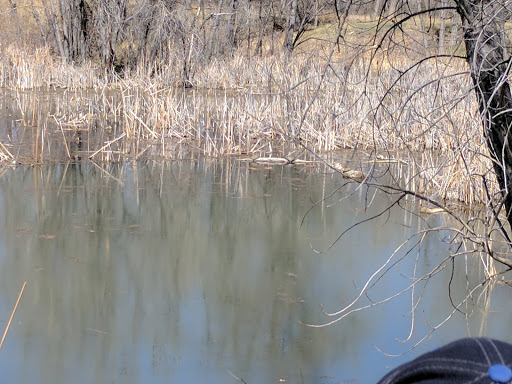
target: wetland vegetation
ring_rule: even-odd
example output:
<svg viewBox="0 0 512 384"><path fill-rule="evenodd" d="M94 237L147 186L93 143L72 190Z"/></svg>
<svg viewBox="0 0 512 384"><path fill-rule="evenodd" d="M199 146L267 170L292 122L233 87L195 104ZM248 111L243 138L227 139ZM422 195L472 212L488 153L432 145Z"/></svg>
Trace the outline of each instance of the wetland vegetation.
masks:
<svg viewBox="0 0 512 384"><path fill-rule="evenodd" d="M18 152L14 137L4 135L0 140L0 155L5 162L40 163L56 157L51 149L65 147L61 159L80 157L111 161L151 154L173 159L185 147L203 152L206 156L243 155L293 159L343 148L354 149L370 159L406 163L408 177L402 179L407 189L469 204L486 202L487 195L481 174L495 193L494 178L487 176L492 168L479 119L475 118L478 107L467 65L460 59L462 32L456 12L452 9L420 14L402 23L406 31L389 33L389 26L400 17L429 8L430 2L418 1L405 7L385 2L350 7L327 1L163 1L17 1L2 2L0 25L1 62L0 75L4 108L15 111L14 129L23 131L24 142L32 152ZM52 108L41 109L47 97L55 98ZM386 49L372 50L378 40ZM422 60L441 53L437 60ZM100 139L84 141L84 136Z"/></svg>

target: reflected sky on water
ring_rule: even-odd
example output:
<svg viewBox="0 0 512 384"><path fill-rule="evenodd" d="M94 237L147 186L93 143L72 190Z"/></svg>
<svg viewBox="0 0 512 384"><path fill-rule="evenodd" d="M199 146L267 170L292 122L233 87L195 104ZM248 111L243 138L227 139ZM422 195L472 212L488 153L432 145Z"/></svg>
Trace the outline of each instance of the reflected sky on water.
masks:
<svg viewBox="0 0 512 384"><path fill-rule="evenodd" d="M388 303L355 313L327 328L308 328L300 322L317 324L332 320L320 310L336 311L353 300L367 280L406 239L412 239L394 258L403 260L378 281L360 305L381 300L407 287L412 280L430 271L449 255L450 234L446 232L427 234L420 245L407 254L419 238L414 234L430 226L445 225L446 216L417 216L398 207L354 228L328 249L345 229L384 210L394 198L354 184L343 185L346 181L326 168L298 166L263 166L235 160L209 161L195 159L188 161L97 165L90 163L4 169L0 181L0 328L4 330L23 282L28 283L0 355L0 374L5 382L67 383L238 383L237 377L251 383L372 383L401 362L466 334L486 335L512 341L508 328L511 318L510 287L497 283L492 290L479 289L461 310L472 314L471 318L453 310L448 294L458 303L484 276L478 260L457 258L451 291L448 286L452 272L450 262L426 283L418 284L413 298L410 292ZM388 357L377 349L393 354L405 352L453 312L452 318L410 353L397 358ZM411 300L420 298L411 339L407 341L411 324Z"/></svg>

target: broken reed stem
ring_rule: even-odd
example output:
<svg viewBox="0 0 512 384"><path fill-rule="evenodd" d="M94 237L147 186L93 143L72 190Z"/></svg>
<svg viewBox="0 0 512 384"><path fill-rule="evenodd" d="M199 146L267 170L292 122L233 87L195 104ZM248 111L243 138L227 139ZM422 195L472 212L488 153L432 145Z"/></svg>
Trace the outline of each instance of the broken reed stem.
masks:
<svg viewBox="0 0 512 384"><path fill-rule="evenodd" d="M1 350L8 331L10 327L10 325L13 319L15 313L24 291L26 285L26 281L25 280L21 289L17 300L5 330L1 341L0 342L0 350Z"/></svg>
<svg viewBox="0 0 512 384"><path fill-rule="evenodd" d="M14 160L14 157L9 150L5 147L3 143L0 142L0 146L3 150L5 153L5 154L9 156L11 160Z"/></svg>
<svg viewBox="0 0 512 384"><path fill-rule="evenodd" d="M102 151L110 145L116 142L121 139L127 135L126 132L123 132L120 136L113 140L109 141L102 147L89 156L89 159L91 159L97 154Z"/></svg>
<svg viewBox="0 0 512 384"><path fill-rule="evenodd" d="M485 144L479 122L473 118L473 111L478 109L470 78L461 74L442 60L435 63L426 62L416 68L412 63L415 59L397 52L385 59L386 65L368 67L365 55L356 50L329 59L332 72L324 73L325 56L315 50L290 60L278 55L253 59L248 63L241 49L228 59L219 59L199 68L194 76L194 86L191 92L167 86L178 82L170 70L162 77L134 73L124 81L107 83L99 79L91 84L93 91L84 98L83 89L75 80L75 74L93 72L91 67L50 67L53 81L58 77L72 81L64 87L76 93L52 113L68 125L77 111L88 109L87 121L78 121L77 125L88 124L89 134L95 126L113 128L115 135L123 134L94 152L89 147L94 140L87 140L88 158L96 158L102 153L104 162L114 160L114 152L109 146L122 138L136 141L135 158L141 158L138 147L150 144L151 140L162 140L162 157L173 156L166 149L166 144L187 144L209 156L240 154L255 151L262 157L273 156L267 148L288 144L291 137L299 139L301 143L316 152L356 148L395 153L392 159L400 159L413 168L403 183L416 192L437 194L440 198L468 203L485 202L487 195L482 185L476 182L477 175L491 175L492 167L488 155L480 153ZM59 133L63 138L63 156L73 157L73 147L66 141L62 125L53 132L45 120L35 121L34 107L41 108L33 93L27 98L20 92L15 100L24 124L35 123L33 154L38 164L43 160L46 144L49 155L52 133ZM15 159L0 141L0 163ZM26 54L11 45L6 56L25 60ZM51 51L44 51L40 55L47 55L42 63L52 63ZM396 68L410 68L408 75L398 75ZM97 116L91 115L91 105L98 108ZM322 90L318 91L318 78L323 80ZM284 149L276 156L283 157L288 151ZM491 194L497 191L493 182ZM10 61L2 57L0 64ZM31 68L39 68L34 61ZM418 156L419 163L411 159Z"/></svg>
<svg viewBox="0 0 512 384"><path fill-rule="evenodd" d="M72 157L69 150L64 132L62 125L57 119L54 115L53 117L56 123L60 128L61 133L62 133L63 140L67 154L69 159L72 159Z"/></svg>

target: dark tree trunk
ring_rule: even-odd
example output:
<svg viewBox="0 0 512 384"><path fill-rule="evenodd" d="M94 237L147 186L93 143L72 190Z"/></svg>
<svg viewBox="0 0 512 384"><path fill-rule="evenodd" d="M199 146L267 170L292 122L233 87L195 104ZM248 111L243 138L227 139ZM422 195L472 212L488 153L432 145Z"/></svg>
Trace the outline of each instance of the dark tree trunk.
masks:
<svg viewBox="0 0 512 384"><path fill-rule="evenodd" d="M264 27L263 19L262 15L263 5L263 0L259 1L258 16L258 35L257 39L256 46L254 53L256 55L262 56L263 37Z"/></svg>
<svg viewBox="0 0 512 384"><path fill-rule="evenodd" d="M507 80L510 62L509 58L505 57L504 44L500 27L506 14L503 3L495 0L484 0L480 1L466 0L456 0L457 10L462 20L467 60L469 64L478 100L486 140L493 162L495 171L503 197L508 221L512 226L512 148L512 98L510 86Z"/></svg>
<svg viewBox="0 0 512 384"><path fill-rule="evenodd" d="M65 52L57 16L54 5L53 0L49 0L49 7L46 0L42 0L43 8L45 12L47 19L51 26L51 31L60 56L63 59L68 60L68 56L66 50Z"/></svg>
<svg viewBox="0 0 512 384"><path fill-rule="evenodd" d="M48 42L48 38L47 33L44 32L43 27L41 21L39 17L39 13L40 12L36 11L36 8L34 4L34 0L30 0L31 10L32 10L32 14L40 32L42 38L45 44L45 46Z"/></svg>
<svg viewBox="0 0 512 384"><path fill-rule="evenodd" d="M218 36L217 32L220 24L220 20L224 4L224 0L219 0L216 13L212 14L212 23L210 31L210 35L207 46L206 53L208 61L217 56L219 52L219 43L216 37Z"/></svg>
<svg viewBox="0 0 512 384"><path fill-rule="evenodd" d="M19 42L21 43L22 38L22 34L20 25L19 16L18 14L16 2L13 0L9 0L9 3L11 8L11 12L16 25Z"/></svg>
<svg viewBox="0 0 512 384"><path fill-rule="evenodd" d="M67 51L69 60L80 63L85 58L86 44L86 31L84 28L84 12L85 8L83 0L60 0L60 12L62 20L62 32L64 44Z"/></svg>
<svg viewBox="0 0 512 384"><path fill-rule="evenodd" d="M237 10L238 0L232 0L230 9L231 8L230 12L231 12L230 16L228 20L227 35L231 47L236 47L237 45L237 39L235 26L236 22L237 14Z"/></svg>
<svg viewBox="0 0 512 384"><path fill-rule="evenodd" d="M285 33L284 46L285 50L290 53L294 50L294 32L296 28L297 10L298 4L297 0L290 0L289 12L287 20L287 24Z"/></svg>
<svg viewBox="0 0 512 384"><path fill-rule="evenodd" d="M445 32L446 24L446 13L447 13L446 9L442 9L439 14L440 20L440 25L438 37L438 54L442 56L445 52L446 30ZM441 6L442 7L443 7L447 6L446 1L447 0L440 0L439 2Z"/></svg>

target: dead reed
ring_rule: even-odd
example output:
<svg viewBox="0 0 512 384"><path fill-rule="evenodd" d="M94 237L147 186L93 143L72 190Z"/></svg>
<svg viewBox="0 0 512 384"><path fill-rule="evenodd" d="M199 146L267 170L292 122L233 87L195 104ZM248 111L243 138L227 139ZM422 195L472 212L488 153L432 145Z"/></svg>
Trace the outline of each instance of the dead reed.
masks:
<svg viewBox="0 0 512 384"><path fill-rule="evenodd" d="M213 60L210 64L196 69L193 88L189 90L175 86L180 76L170 68L163 68L154 76L141 69L133 73L126 72L123 78L102 72L90 65L76 67L53 58L47 49L39 49L29 55L26 50L10 46L1 48L5 54L0 62L0 85L14 95L15 107L21 115L20 128L31 127L33 162L56 158L49 151L60 152L60 157L116 161L128 157L153 156L172 157L174 149L185 146L209 156L242 155L280 156L300 145L320 154L341 148L368 151L401 164L398 177L412 190L466 203L485 202L486 196L482 176L491 174L491 166L477 113L476 101L471 92L471 81L467 74L453 72L451 63L426 62L413 68L397 80L397 68L408 69L412 61L402 56L377 58L371 63L368 55L355 52L353 56L333 56L326 67L326 55L298 53L292 60L285 55L247 57L246 50L240 49L233 57ZM12 148L16 144L2 137L1 159L13 161ZM41 100L41 94L26 97L21 90L46 90L45 100ZM496 192L490 177L491 193ZM42 107L46 112L35 115Z"/></svg>
<svg viewBox="0 0 512 384"><path fill-rule="evenodd" d="M2 347L9 329L15 314L23 293L26 286L26 282L24 282L20 291L16 302L12 312L11 313L9 320L7 324L1 340L0 343L0 351Z"/></svg>
<svg viewBox="0 0 512 384"><path fill-rule="evenodd" d="M102 73L96 69L90 64L86 64L80 67L75 66L57 58L53 57L48 47L41 47L33 49L26 47L20 47L16 45L10 45L6 46L0 46L0 51L2 55L0 62L0 88L20 89L20 90L44 88L49 89L61 88L72 89L86 89L90 88L99 89L106 87L109 83L111 76Z"/></svg>

